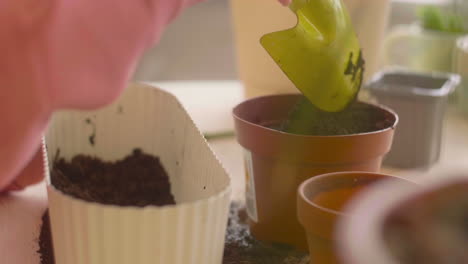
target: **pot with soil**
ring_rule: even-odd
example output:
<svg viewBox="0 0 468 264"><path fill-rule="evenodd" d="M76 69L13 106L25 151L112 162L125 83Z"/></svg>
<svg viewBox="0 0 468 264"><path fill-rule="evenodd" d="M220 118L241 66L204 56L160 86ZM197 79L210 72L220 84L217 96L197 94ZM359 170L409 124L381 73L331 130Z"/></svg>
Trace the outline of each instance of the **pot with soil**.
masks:
<svg viewBox="0 0 468 264"><path fill-rule="evenodd" d="M119 101L101 110L92 112L83 111L58 113L53 119L45 138L44 148L46 152L48 167L47 174L50 217L55 259L58 264L98 263L103 264L133 263L137 264L150 263L221 263L230 196L230 181L227 174L188 115L174 96L155 88L142 85L135 85L128 89Z"/></svg>
<svg viewBox="0 0 468 264"><path fill-rule="evenodd" d="M310 112L304 118L311 118L306 130L299 130L288 133L278 130L290 117L290 113L299 102L305 99L300 95L289 94L260 97L248 100L238 105L233 112L238 141L245 151L246 174L247 178L246 199L250 229L254 236L260 240L290 244L304 250L307 249L306 236L296 217L296 199L297 189L302 182L316 175L340 171L366 171L379 172L383 156L390 150L394 131L398 118L394 112L381 106L358 102L350 106L346 111L338 113L324 113L309 107Z"/></svg>

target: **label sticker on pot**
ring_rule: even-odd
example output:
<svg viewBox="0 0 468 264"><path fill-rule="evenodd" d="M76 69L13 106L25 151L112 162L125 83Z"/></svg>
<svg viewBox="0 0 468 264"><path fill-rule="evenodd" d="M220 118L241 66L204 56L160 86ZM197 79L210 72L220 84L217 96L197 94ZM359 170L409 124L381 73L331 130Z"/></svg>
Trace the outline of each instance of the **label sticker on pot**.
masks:
<svg viewBox="0 0 468 264"><path fill-rule="evenodd" d="M255 185L252 158L251 152L245 150L245 154L244 155L245 159L246 177L246 193L245 191L246 197L246 210L249 217L252 221L257 222L258 222L258 216L256 200Z"/></svg>

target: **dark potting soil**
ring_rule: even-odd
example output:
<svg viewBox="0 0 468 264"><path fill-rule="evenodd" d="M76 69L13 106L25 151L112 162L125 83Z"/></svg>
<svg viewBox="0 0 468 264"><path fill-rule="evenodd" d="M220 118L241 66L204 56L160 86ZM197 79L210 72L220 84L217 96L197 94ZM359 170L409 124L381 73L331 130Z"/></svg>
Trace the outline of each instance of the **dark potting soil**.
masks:
<svg viewBox="0 0 468 264"><path fill-rule="evenodd" d="M57 157L54 162L51 174L51 181L53 186L63 192L72 196L83 200L105 204L124 206L135 206L142 207L150 205L162 206L176 203L171 192L169 178L158 158L144 153L140 149L135 149L132 154L121 160L114 162L101 161L101 159L84 155L77 155L69 162L62 158Z"/></svg>
<svg viewBox="0 0 468 264"><path fill-rule="evenodd" d="M305 97L302 97L290 112L288 120L283 121L279 126L277 125L275 129L295 134L322 136L345 135L371 132L381 130L393 126L395 121L392 115L384 111L370 105L358 102L354 102L343 111L334 113L321 111L309 102Z"/></svg>
<svg viewBox="0 0 468 264"><path fill-rule="evenodd" d="M308 263L308 258L305 253L299 252L288 246L275 244L277 245L266 244L258 241L254 238L250 234L247 222L247 215L244 206L240 203L235 202L231 205L229 219L226 235L226 240L224 253L223 264L304 264ZM41 264L55 264L53 253L49 219L47 212L44 215L39 244L40 249L38 250L41 260Z"/></svg>
<svg viewBox="0 0 468 264"><path fill-rule="evenodd" d="M42 224L39 238L38 242L39 246L39 248L37 252L39 254L40 258L40 264L55 264L54 255L52 244L52 241L50 224L48 211L46 211L43 216L42 219Z"/></svg>

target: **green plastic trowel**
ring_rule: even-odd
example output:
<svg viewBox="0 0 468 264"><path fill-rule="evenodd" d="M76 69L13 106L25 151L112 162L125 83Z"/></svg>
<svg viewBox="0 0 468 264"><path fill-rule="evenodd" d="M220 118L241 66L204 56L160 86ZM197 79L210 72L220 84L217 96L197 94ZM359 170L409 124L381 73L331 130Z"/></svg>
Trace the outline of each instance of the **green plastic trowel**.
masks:
<svg viewBox="0 0 468 264"><path fill-rule="evenodd" d="M290 6L291 10L297 14L298 22L294 28L265 35L261 39L261 43L267 51L287 76L315 107L328 112L337 112L342 110L355 100L362 82L364 70L364 62L357 37L354 31L350 18L342 1L338 0L293 0Z"/></svg>

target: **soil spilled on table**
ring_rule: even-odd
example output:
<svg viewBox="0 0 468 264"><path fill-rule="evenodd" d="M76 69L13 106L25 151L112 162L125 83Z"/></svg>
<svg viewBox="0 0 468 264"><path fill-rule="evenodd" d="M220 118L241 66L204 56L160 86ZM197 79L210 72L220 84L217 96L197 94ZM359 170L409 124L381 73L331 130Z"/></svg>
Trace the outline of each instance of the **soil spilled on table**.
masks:
<svg viewBox="0 0 468 264"><path fill-rule="evenodd" d="M227 230L223 264L304 264L308 263L308 259L307 254L300 252L289 246L277 244L268 244L258 241L250 234L247 219L247 215L243 204L235 202L231 205Z"/></svg>
<svg viewBox="0 0 468 264"><path fill-rule="evenodd" d="M306 135L323 136L346 135L372 132L388 128L395 125L395 120L393 116L387 112L374 106L359 102L354 102L343 111L334 113L321 111L309 102L305 97L301 97L290 112L287 120L281 121L274 125L268 127L294 134Z"/></svg>
<svg viewBox="0 0 468 264"><path fill-rule="evenodd" d="M84 155L77 155L69 162L62 158L57 157L54 162L51 174L51 181L53 186L59 190L74 197L87 201L113 205L126 206L135 206L142 207L150 205L160 206L174 204L176 203L172 194L168 175L161 164L159 158L143 153L140 149L135 149L132 154L123 159L114 162L102 161L101 159Z"/></svg>
<svg viewBox="0 0 468 264"><path fill-rule="evenodd" d="M51 230L48 211L46 211L43 216L42 219L42 225L39 238L39 248L37 252L39 254L40 258L40 264L55 264L53 248L52 243Z"/></svg>

